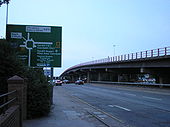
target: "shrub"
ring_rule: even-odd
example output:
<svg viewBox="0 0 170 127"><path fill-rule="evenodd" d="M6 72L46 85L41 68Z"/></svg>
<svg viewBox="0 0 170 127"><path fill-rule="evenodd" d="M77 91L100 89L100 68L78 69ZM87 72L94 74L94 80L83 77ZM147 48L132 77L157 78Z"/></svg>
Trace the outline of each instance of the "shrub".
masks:
<svg viewBox="0 0 170 127"><path fill-rule="evenodd" d="M52 88L48 83L45 76L44 75L42 69L29 69L29 70L26 75L27 75L28 80L27 99L27 115L28 119L30 119L43 116L48 114L50 112L51 100L51 94L50 92Z"/></svg>

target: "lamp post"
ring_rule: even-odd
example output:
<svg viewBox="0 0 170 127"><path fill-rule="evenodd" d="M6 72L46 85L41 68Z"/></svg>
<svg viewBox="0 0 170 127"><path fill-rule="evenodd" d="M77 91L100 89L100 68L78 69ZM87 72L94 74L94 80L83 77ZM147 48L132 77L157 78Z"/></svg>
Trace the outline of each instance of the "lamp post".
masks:
<svg viewBox="0 0 170 127"><path fill-rule="evenodd" d="M6 25L8 22L8 5L10 0L2 0L4 1L0 0L0 8L2 4L7 4L6 17Z"/></svg>
<svg viewBox="0 0 170 127"><path fill-rule="evenodd" d="M6 26L8 22L8 5L10 0L0 0L0 8L2 4L7 4L6 17Z"/></svg>
<svg viewBox="0 0 170 127"><path fill-rule="evenodd" d="M8 5L10 0L4 0L7 5L6 16L6 26L8 23Z"/></svg>

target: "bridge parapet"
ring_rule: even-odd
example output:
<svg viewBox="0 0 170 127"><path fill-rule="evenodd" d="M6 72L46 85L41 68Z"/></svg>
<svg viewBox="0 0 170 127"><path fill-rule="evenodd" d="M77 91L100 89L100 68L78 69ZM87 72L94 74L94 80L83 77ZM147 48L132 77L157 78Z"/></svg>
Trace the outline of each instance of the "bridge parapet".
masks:
<svg viewBox="0 0 170 127"><path fill-rule="evenodd" d="M78 64L67 69L66 71L68 70L72 70L71 69L83 66L91 65L96 64L108 63L113 62L130 61L140 59L156 58L160 57L158 58L169 56L170 54L170 47L163 47L165 48L161 48L149 50L133 53L121 55L117 56L109 57L97 60L95 60L83 63Z"/></svg>

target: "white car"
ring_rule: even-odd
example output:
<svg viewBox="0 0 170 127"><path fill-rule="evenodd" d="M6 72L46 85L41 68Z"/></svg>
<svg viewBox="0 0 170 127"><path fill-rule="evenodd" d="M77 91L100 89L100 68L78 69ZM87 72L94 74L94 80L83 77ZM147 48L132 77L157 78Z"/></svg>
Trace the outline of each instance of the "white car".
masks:
<svg viewBox="0 0 170 127"><path fill-rule="evenodd" d="M56 80L55 83L56 86L62 86L62 81L60 80Z"/></svg>

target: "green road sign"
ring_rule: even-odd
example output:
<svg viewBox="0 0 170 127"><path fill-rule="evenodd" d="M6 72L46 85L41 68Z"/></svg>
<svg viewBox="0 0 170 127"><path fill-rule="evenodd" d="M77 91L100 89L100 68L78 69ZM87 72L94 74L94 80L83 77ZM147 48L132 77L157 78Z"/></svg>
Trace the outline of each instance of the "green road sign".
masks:
<svg viewBox="0 0 170 127"><path fill-rule="evenodd" d="M61 57L62 31L62 27L54 26L46 26L26 25L14 25L8 24L7 27L7 41L11 42L12 46L16 48L18 52L18 57L22 60L25 65L33 67L61 67Z"/></svg>

